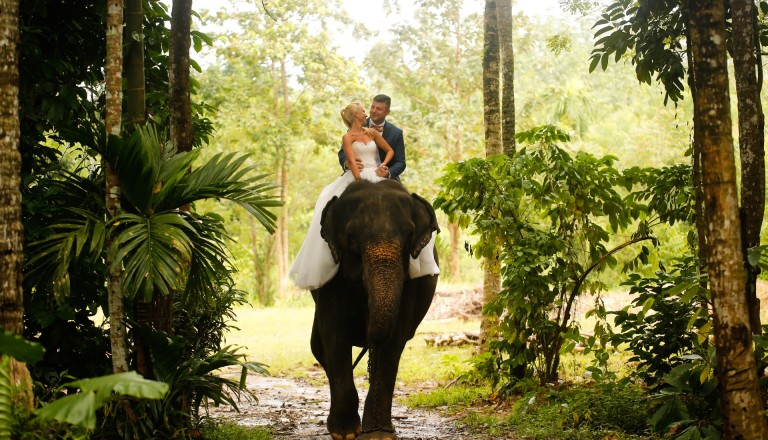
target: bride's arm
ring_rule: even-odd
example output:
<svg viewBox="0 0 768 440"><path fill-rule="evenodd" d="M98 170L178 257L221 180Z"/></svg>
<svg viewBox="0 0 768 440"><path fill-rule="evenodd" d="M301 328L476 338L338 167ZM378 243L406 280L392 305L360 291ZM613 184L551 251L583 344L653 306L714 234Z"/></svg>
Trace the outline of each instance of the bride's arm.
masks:
<svg viewBox="0 0 768 440"><path fill-rule="evenodd" d="M374 130L371 130L373 134L374 140L378 148L386 152L386 155L380 166L385 166L389 164L394 156L394 151L388 143L382 136L380 133Z"/></svg>
<svg viewBox="0 0 768 440"><path fill-rule="evenodd" d="M342 138L343 143L342 147L345 154L350 165L356 164L356 159L350 136L344 135ZM351 171L355 179L359 180L361 177L359 168L356 166L350 166L349 171Z"/></svg>

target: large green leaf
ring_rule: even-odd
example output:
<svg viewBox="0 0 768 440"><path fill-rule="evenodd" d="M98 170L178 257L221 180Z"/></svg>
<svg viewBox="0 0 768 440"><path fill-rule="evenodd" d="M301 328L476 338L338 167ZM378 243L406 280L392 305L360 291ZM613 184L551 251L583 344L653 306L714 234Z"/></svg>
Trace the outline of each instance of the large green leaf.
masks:
<svg viewBox="0 0 768 440"><path fill-rule="evenodd" d="M83 427L89 430L94 430L96 426L96 411L101 406L96 404L96 392L87 392L70 395L57 399L37 410L35 414L41 417L47 418L74 425Z"/></svg>
<svg viewBox="0 0 768 440"><path fill-rule="evenodd" d="M44 352L43 347L39 344L27 341L21 336L4 329L0 334L0 354L10 356L21 362L33 364L42 359Z"/></svg>
<svg viewBox="0 0 768 440"><path fill-rule="evenodd" d="M81 389L83 393L90 392L96 392L99 399L97 403L102 404L113 392L122 395L130 396L138 398L157 399L163 398L168 390L168 384L146 379L134 371L130 371L123 373L115 374L93 378L83 379L71 382L63 385L67 387L77 387Z"/></svg>
<svg viewBox="0 0 768 440"><path fill-rule="evenodd" d="M96 412L109 400L116 394L148 399L162 399L168 392L168 384L145 379L134 371L75 381L62 385L66 387L75 387L80 388L81 392L58 399L35 411L38 416L49 418L94 430L96 426Z"/></svg>

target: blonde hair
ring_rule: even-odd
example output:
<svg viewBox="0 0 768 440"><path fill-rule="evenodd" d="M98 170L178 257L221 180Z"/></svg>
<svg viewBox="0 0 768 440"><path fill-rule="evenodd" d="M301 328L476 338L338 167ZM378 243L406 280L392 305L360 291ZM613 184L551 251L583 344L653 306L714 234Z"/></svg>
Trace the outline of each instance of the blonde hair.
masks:
<svg viewBox="0 0 768 440"><path fill-rule="evenodd" d="M365 108L358 102L351 102L341 110L340 113L342 119L347 128L351 128L352 123L354 120L354 115L356 110ZM363 131L367 132L373 138L369 127L363 127Z"/></svg>

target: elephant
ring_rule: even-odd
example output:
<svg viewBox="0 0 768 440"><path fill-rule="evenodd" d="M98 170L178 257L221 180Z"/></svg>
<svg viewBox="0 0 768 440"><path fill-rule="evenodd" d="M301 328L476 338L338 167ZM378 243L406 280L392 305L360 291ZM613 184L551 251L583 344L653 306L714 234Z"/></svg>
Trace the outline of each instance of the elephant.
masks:
<svg viewBox="0 0 768 440"><path fill-rule="evenodd" d="M329 381L332 402L326 424L333 440L372 439L397 439L391 416L393 393L401 355L408 340L414 337L416 330L430 307L438 281L438 274L409 279L408 268L410 257L416 258L432 237L432 233L439 230L434 210L429 202L415 194L409 194L400 181L386 180L376 183L361 180L353 183L339 196L331 199L324 208L321 219L321 235L328 244L334 259L339 265L339 270L329 282L311 292L316 306L311 338L311 348L314 356L325 371ZM353 379L352 346L368 349L369 392L365 401L362 422L358 412L359 398Z"/></svg>

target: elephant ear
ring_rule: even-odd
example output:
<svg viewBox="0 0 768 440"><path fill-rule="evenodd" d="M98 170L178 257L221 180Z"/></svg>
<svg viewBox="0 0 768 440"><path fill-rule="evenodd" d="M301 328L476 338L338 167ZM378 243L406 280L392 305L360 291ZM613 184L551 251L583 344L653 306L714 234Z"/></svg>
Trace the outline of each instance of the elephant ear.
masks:
<svg viewBox="0 0 768 440"><path fill-rule="evenodd" d="M334 217L334 213L333 204L339 199L335 195L326 205L322 211L320 225L321 223L321 228L320 235L328 244L335 263L339 263L340 259L340 245L338 235L336 231L337 227Z"/></svg>
<svg viewBox="0 0 768 440"><path fill-rule="evenodd" d="M440 232L434 209L428 201L413 192L411 195L414 208L413 213L413 220L415 227L415 233L414 238L410 252L412 258L417 258L422 249L428 244L434 231Z"/></svg>

